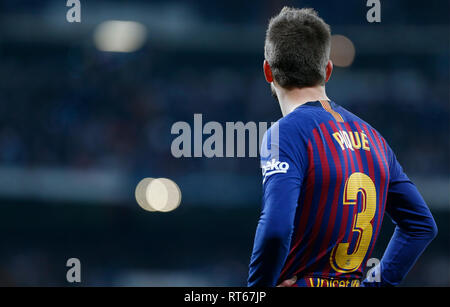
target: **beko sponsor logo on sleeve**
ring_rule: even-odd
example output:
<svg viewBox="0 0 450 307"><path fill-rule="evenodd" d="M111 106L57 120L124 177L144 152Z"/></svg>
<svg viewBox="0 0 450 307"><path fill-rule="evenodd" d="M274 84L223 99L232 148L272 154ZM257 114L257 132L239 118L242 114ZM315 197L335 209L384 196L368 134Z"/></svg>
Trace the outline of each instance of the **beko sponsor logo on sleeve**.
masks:
<svg viewBox="0 0 450 307"><path fill-rule="evenodd" d="M263 183L266 181L269 176L280 173L287 173L287 172L289 168L289 164L286 162L281 162L275 159L270 160L272 161L267 161L262 167Z"/></svg>

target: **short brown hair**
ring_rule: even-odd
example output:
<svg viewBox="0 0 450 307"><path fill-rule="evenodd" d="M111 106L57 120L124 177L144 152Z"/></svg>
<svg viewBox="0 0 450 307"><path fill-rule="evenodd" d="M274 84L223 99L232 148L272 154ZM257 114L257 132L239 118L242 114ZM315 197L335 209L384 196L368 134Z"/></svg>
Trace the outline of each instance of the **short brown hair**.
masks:
<svg viewBox="0 0 450 307"><path fill-rule="evenodd" d="M326 74L326 66L329 60L331 35L329 26L320 18L315 10L310 8L299 9L284 7L279 14L270 19L266 34L265 47L265 58L271 67L275 81L282 87L288 89L296 87L300 88L325 84Z"/></svg>

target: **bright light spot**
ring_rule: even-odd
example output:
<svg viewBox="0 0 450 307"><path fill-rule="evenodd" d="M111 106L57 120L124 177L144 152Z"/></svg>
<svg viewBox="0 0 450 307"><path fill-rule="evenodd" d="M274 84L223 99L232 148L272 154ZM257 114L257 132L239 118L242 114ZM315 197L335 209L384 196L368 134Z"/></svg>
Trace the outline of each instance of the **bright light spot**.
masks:
<svg viewBox="0 0 450 307"><path fill-rule="evenodd" d="M140 207L147 211L156 211L152 208L151 208L148 202L146 197L147 193L146 192L153 178L144 178L144 179L140 181L136 188L135 192L135 196L136 200Z"/></svg>
<svg viewBox="0 0 450 307"><path fill-rule="evenodd" d="M94 42L97 48L102 51L115 52L132 52L141 48L145 41L147 33L145 26L137 22L125 21L118 21L112 20L101 23L96 29L94 35Z"/></svg>
<svg viewBox="0 0 450 307"><path fill-rule="evenodd" d="M151 211L169 212L175 210L179 205L181 201L181 192L177 184L170 179L162 178L155 179L149 178L144 178L137 186L135 192L135 196L138 203L144 210Z"/></svg>
<svg viewBox="0 0 450 307"><path fill-rule="evenodd" d="M152 182L150 191L153 191L153 185L159 184L160 186L158 191L155 187L156 193L151 194L151 199L150 201L152 205L154 198L155 202L159 201L159 207L155 204L154 208L160 211L165 212L169 212L174 210L180 205L181 199L181 192L177 184L171 180L166 178L160 178ZM162 200L157 200L159 196ZM162 185L165 188L161 188Z"/></svg>
<svg viewBox="0 0 450 307"><path fill-rule="evenodd" d="M331 39L331 52L330 57L334 65L340 67L346 67L350 66L353 62L355 57L355 49L354 45L351 40L346 37L342 35L333 35Z"/></svg>

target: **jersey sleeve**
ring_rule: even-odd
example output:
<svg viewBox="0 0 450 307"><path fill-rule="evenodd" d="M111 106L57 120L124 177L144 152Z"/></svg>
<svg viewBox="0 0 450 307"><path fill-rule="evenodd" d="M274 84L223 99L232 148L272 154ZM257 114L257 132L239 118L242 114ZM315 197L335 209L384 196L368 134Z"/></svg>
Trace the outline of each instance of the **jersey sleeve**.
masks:
<svg viewBox="0 0 450 307"><path fill-rule="evenodd" d="M251 259L249 267L248 286L273 287L276 283L288 255L294 224L294 219L304 174L305 164L302 154L295 141L290 138L297 133L288 127L275 125L264 136L261 149L261 161L263 188L262 209L257 227Z"/></svg>
<svg viewBox="0 0 450 307"><path fill-rule="evenodd" d="M394 233L390 241L380 262L379 270L381 277L381 282L377 285L386 286L394 286L400 283L415 263L424 250L437 234L437 227L432 215L426 203L415 186L405 173L392 150L385 141L386 146L390 177L386 207L386 211L396 226ZM365 281L364 285L371 285Z"/></svg>

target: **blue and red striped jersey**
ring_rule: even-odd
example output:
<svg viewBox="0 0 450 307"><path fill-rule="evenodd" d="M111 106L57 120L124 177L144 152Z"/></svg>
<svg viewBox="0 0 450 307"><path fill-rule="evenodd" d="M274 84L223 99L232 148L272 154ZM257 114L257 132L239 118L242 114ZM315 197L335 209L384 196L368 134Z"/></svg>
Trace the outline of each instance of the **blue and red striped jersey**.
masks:
<svg viewBox="0 0 450 307"><path fill-rule="evenodd" d="M367 261L370 257L380 230L386 206L390 182L410 182L383 137L367 123L334 102L316 101L303 104L281 119L269 129L264 137L261 150L261 164L263 175L263 206L256 233L248 281L249 286L274 286L294 276L301 278L361 279Z"/></svg>

